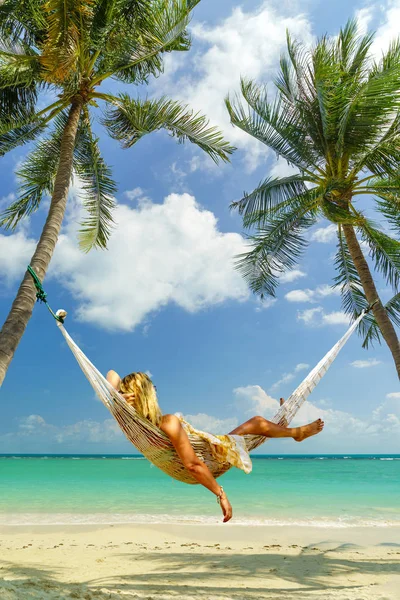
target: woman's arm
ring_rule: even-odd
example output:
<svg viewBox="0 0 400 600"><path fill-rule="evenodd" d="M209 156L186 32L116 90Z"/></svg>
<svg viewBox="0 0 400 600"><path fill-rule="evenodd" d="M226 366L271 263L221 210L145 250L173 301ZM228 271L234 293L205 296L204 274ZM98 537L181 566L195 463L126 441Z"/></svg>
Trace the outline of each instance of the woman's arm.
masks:
<svg viewBox="0 0 400 600"><path fill-rule="evenodd" d="M111 370L107 373L106 378L107 380L118 392L120 388L120 383L121 379L119 375L115 371Z"/></svg>
<svg viewBox="0 0 400 600"><path fill-rule="evenodd" d="M224 517L223 522L229 521L232 517L232 508L224 491L221 496L221 487L215 479L205 463L198 458L191 445L189 439L178 418L174 415L164 415L160 428L168 436L187 470L190 472L197 481L216 495L220 497L220 503Z"/></svg>

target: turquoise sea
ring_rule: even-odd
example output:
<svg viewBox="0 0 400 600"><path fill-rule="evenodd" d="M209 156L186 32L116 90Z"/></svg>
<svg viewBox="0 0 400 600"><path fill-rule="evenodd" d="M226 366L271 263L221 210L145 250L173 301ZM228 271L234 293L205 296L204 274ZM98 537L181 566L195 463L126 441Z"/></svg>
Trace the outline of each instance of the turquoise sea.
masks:
<svg viewBox="0 0 400 600"><path fill-rule="evenodd" d="M172 480L142 457L129 455L110 456L104 455L0 455L0 525L87 523L177 522L214 523L220 521L220 510L213 496L201 486L190 486ZM247 524L294 525L332 527L351 527L361 525L385 526L400 525L400 455L382 456L322 456L253 456L253 472L247 475L236 469L232 469L220 479L233 506L235 524Z"/></svg>

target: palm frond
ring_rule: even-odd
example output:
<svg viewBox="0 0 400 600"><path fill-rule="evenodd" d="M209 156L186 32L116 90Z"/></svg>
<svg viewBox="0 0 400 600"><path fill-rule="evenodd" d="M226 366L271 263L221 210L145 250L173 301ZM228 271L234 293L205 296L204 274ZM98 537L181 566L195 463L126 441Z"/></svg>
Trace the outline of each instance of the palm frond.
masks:
<svg viewBox="0 0 400 600"><path fill-rule="evenodd" d="M342 116L339 134L340 139L345 145L347 153L351 154L364 153L366 148L370 151L372 147L375 147L377 142L391 127L400 107L400 52L392 53L390 60L383 58L378 66L370 71L350 99Z"/></svg>
<svg viewBox="0 0 400 600"><path fill-rule="evenodd" d="M287 57L283 56L280 59L280 69L274 81L275 85L279 91L281 95L282 99L288 103L290 107L294 106L298 92L297 83L292 70L290 62Z"/></svg>
<svg viewBox="0 0 400 600"><path fill-rule="evenodd" d="M396 293L384 306L384 310L385 309L390 319L395 326L400 327L400 293ZM369 326L365 334L365 338L363 343L363 347L367 348L376 340L381 344L381 332L374 316L372 314L368 323Z"/></svg>
<svg viewBox="0 0 400 600"><path fill-rule="evenodd" d="M381 177L389 176L396 176L400 159L399 138L400 140L400 118L396 118L392 126L384 136L371 148L367 149L365 153L358 157L356 156L352 166L353 173L358 172L363 169Z"/></svg>
<svg viewBox="0 0 400 600"><path fill-rule="evenodd" d="M392 238L377 228L369 221L365 219L362 225L358 227L363 239L369 244L372 259L375 264L376 269L382 273L389 285L396 289L400 281L400 242Z"/></svg>
<svg viewBox="0 0 400 600"><path fill-rule="evenodd" d="M44 12L47 25L46 39L42 47L41 63L47 73L47 81L54 83L62 83L69 79L77 69L79 59L82 48L84 34L92 16L92 0L48 0L44 6Z"/></svg>
<svg viewBox="0 0 400 600"><path fill-rule="evenodd" d="M224 140L221 132L215 127L210 127L207 118L198 113L195 113L186 106L164 97L158 100L148 100L134 99L125 94L121 94L118 99L118 107L112 107L108 106L104 117L102 121L112 137L120 141L123 147L130 147L136 143L146 134L162 129L166 130L181 143L187 140L195 144L203 150L216 162L220 160L227 161L234 148Z"/></svg>
<svg viewBox="0 0 400 600"><path fill-rule="evenodd" d="M396 235L400 237L400 195L396 197L390 196L384 197L386 196L382 195L380 200L376 200L377 207L381 214L385 217L389 224L391 228L395 231Z"/></svg>
<svg viewBox="0 0 400 600"><path fill-rule="evenodd" d="M0 40L0 87L3 88L11 86L23 86L29 88L37 82L40 71L40 56L36 51L26 44L22 42L16 42L12 43L8 40Z"/></svg>
<svg viewBox="0 0 400 600"><path fill-rule="evenodd" d="M269 177L260 183L257 188L250 193L244 193L243 198L231 204L231 208L238 209L239 214L245 218L255 214L255 213L267 215L275 207L283 202L289 201L292 199L296 200L298 196L306 192L305 179L299 173L291 176L283 178L273 178Z"/></svg>
<svg viewBox="0 0 400 600"><path fill-rule="evenodd" d="M397 176L391 177L379 178L369 181L364 192L374 195L376 199L377 210L385 217L391 227L397 235L400 235L400 178L398 174Z"/></svg>
<svg viewBox="0 0 400 600"><path fill-rule="evenodd" d="M162 53L174 50L187 50L190 46L190 40L186 30L194 3L186 0L153 0L140 27L128 29L124 27L114 28L109 35L104 56L97 66L98 75L94 78L96 82L112 76L126 83L135 83L146 82L150 75L158 75L162 70L163 66Z"/></svg>
<svg viewBox="0 0 400 600"><path fill-rule="evenodd" d="M44 30L46 25L43 16L42 3L29 0L4 0L0 6L0 39L7 39L14 43L21 41L29 45L33 45L41 39L41 34Z"/></svg>
<svg viewBox="0 0 400 600"><path fill-rule="evenodd" d="M334 287L339 287L341 291L342 305L345 313L350 315L354 321L369 306L357 270L355 266L346 242L345 236L340 225L338 227L338 237L337 252L335 258L335 269L338 273L334 280ZM370 311L362 320L358 328L360 335L366 336L373 320L373 315Z"/></svg>
<svg viewBox="0 0 400 600"><path fill-rule="evenodd" d="M98 140L93 135L89 118L86 114L81 127L75 150L74 168L82 182L83 200L88 216L81 226L79 234L80 247L86 252L95 247L106 248L113 224L112 211L115 207L115 202L113 197L117 190L117 186L111 176L111 171L102 158L98 144Z"/></svg>
<svg viewBox="0 0 400 600"><path fill-rule="evenodd" d="M320 161L319 157L304 126L296 113L288 113L284 104L278 99L270 103L266 90L257 86L254 82L242 80L242 93L248 106L244 107L237 97L233 100L227 97L225 102L232 124L241 129L270 148L279 156L283 157L292 165L296 167L302 172L310 168L317 167Z"/></svg>
<svg viewBox="0 0 400 600"><path fill-rule="evenodd" d="M358 225L359 217L354 215L347 209L340 206L334 202L329 200L324 197L320 204L320 208L323 216L332 222L338 224L343 224Z"/></svg>
<svg viewBox="0 0 400 600"><path fill-rule="evenodd" d="M105 47L107 41L115 28L121 26L119 21L116 17L120 6L120 14L125 14L125 18L128 19L131 13L133 22L143 14L148 11L149 3L145 0L134 0L121 3L117 0L98 0L93 7L93 16L90 27L90 38L93 51L95 51Z"/></svg>
<svg viewBox="0 0 400 600"><path fill-rule="evenodd" d="M17 118L18 113L25 114L30 111L33 111L37 100L38 90L38 85L41 81L39 55L24 42L10 42L10 39L4 40L0 40L0 121L8 120Z"/></svg>
<svg viewBox="0 0 400 600"><path fill-rule="evenodd" d="M369 52L374 38L374 33L367 33L361 37L359 33L359 25L356 19L350 19L340 31L337 41L338 54L342 70L352 76L360 71L363 75L368 67L367 61Z"/></svg>
<svg viewBox="0 0 400 600"><path fill-rule="evenodd" d="M44 195L52 195L54 182L59 162L61 139L68 117L67 112L62 112L55 118L53 130L49 137L41 140L37 143L35 148L28 156L16 174L19 180L19 190L18 199L2 213L0 225L8 229L14 229L22 219L32 214L37 210Z"/></svg>
<svg viewBox="0 0 400 600"><path fill-rule="evenodd" d="M28 117L25 121L19 113L17 123L8 120L0 123L0 157L18 146L29 142L36 138L46 127L42 119L35 121L34 122L29 114Z"/></svg>
<svg viewBox="0 0 400 600"><path fill-rule="evenodd" d="M35 107L38 95L36 87L29 89L23 86L12 86L4 89L0 89L0 134L10 130L19 124L24 123L35 121Z"/></svg>
<svg viewBox="0 0 400 600"><path fill-rule="evenodd" d="M308 202L296 203L292 204L286 211L270 217L267 222L260 227L254 235L248 236L250 250L237 257L236 267L243 276L254 293L263 297L264 294L274 296L276 287L279 283L279 277L283 272L292 269L309 243L302 235L303 231L316 223L318 202L315 197L315 193L311 189L308 193Z"/></svg>

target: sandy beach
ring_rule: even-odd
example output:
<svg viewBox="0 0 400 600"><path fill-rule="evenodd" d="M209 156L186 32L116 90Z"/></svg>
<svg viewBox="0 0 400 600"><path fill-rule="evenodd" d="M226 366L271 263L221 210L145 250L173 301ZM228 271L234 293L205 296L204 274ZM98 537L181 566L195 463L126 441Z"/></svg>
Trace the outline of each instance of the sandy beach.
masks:
<svg viewBox="0 0 400 600"><path fill-rule="evenodd" d="M308 528L183 525L116 525L103 527L91 526L1 527L0 532L0 600L49 600L65 598L102 599L130 598L162 600L203 598L208 600L237 599L277 599L287 598L337 600L398 600L400 596L400 528Z"/></svg>

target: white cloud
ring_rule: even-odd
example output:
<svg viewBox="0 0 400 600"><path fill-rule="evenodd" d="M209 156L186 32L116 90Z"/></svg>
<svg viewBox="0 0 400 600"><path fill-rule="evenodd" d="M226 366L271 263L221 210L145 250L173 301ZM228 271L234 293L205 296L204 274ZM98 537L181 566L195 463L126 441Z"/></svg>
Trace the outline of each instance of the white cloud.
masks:
<svg viewBox="0 0 400 600"><path fill-rule="evenodd" d="M282 377L271 386L270 391L274 391L276 390L281 386L289 382L295 378L296 374L304 370L309 368L309 365L305 363L300 363L298 364L297 364L293 371L293 372L286 373L282 375Z"/></svg>
<svg viewBox="0 0 400 600"><path fill-rule="evenodd" d="M175 160L170 167L170 174L171 182L173 187L171 188L175 191L178 190L182 190L185 180L187 176L187 172L180 166L179 166Z"/></svg>
<svg viewBox="0 0 400 600"><path fill-rule="evenodd" d="M353 367L361 369L366 368L368 368L382 364L381 363L381 361L374 358L370 358L372 359L360 360L356 360L350 363Z"/></svg>
<svg viewBox="0 0 400 600"><path fill-rule="evenodd" d="M318 308L309 309L302 311L298 311L297 319L304 322L307 326L311 326L338 325L349 325L350 321L350 317L343 312L339 311L335 311L330 313L325 313L323 307L316 307Z"/></svg>
<svg viewBox="0 0 400 600"><path fill-rule="evenodd" d="M25 271L30 259L34 252L36 246L36 242L28 237L23 229L11 235L7 235L0 234L0 278L4 279L6 284L9 285L15 281Z"/></svg>
<svg viewBox="0 0 400 600"><path fill-rule="evenodd" d="M0 198L0 209L2 210L6 208L16 201L16 197L15 193L9 193L9 194Z"/></svg>
<svg viewBox="0 0 400 600"><path fill-rule="evenodd" d="M330 243L334 242L337 238L337 225L331 224L325 227L318 228L312 232L310 237L311 241L314 241L322 243Z"/></svg>
<svg viewBox="0 0 400 600"><path fill-rule="evenodd" d="M302 289L292 290L285 295L286 300L290 302L315 302L320 299L332 295L340 295L340 288L335 288L327 284L322 284L314 290L308 289Z"/></svg>
<svg viewBox="0 0 400 600"><path fill-rule="evenodd" d="M45 421L40 415L33 414L26 417L20 418L19 425L20 429L24 432L30 432L45 428L49 426Z"/></svg>
<svg viewBox="0 0 400 600"><path fill-rule="evenodd" d="M146 196L142 188L138 187L135 188L131 190L128 190L124 191L123 195L124 195L131 201L139 200Z"/></svg>
<svg viewBox="0 0 400 600"><path fill-rule="evenodd" d="M321 307L317 307L319 308L308 309L301 311L298 312L297 319L302 321L307 325L314 325L318 322L317 321L323 312L323 308Z"/></svg>
<svg viewBox="0 0 400 600"><path fill-rule="evenodd" d="M123 438L123 434L117 422L113 419L107 419L101 422L88 419L60 428L55 437L58 444L75 442L84 442L98 444L106 444L119 441Z"/></svg>
<svg viewBox="0 0 400 600"><path fill-rule="evenodd" d="M188 414L184 415L184 419L194 427L199 430L216 434L225 434L237 427L239 423L236 417L221 419L214 417L204 413L199 413L194 415Z"/></svg>
<svg viewBox="0 0 400 600"><path fill-rule="evenodd" d="M391 434L393 433L400 434L400 402L398 397L387 397L385 401L373 412L373 418L368 428L368 432L372 434Z"/></svg>
<svg viewBox="0 0 400 600"><path fill-rule="evenodd" d="M295 370L296 373L309 368L310 366L309 364L305 363L300 363L296 365Z"/></svg>
<svg viewBox="0 0 400 600"><path fill-rule="evenodd" d="M279 278L280 283L290 283L296 280L306 276L306 273L302 271L299 269L293 269L293 270L283 273Z"/></svg>
<svg viewBox="0 0 400 600"><path fill-rule="evenodd" d="M256 301L257 305L255 310L258 312L268 309L275 305L277 301L277 299L272 297L267 297L263 299L257 298Z"/></svg>
<svg viewBox="0 0 400 600"><path fill-rule="evenodd" d="M281 157L279 157L273 165L269 172L269 176L275 178L281 178L288 177L295 174L299 173L298 169L289 164L286 160Z"/></svg>
<svg viewBox="0 0 400 600"><path fill-rule="evenodd" d="M70 446L82 442L101 445L119 442L125 438L115 419L106 419L102 422L91 420L84 420L71 424L63 426L57 426L46 422L42 415L32 414L19 420L17 430L11 433L7 433L0 435L0 445L15 444L27 445L36 443L45 444L51 444L55 447L60 446Z"/></svg>
<svg viewBox="0 0 400 600"><path fill-rule="evenodd" d="M322 298L327 297L332 295L339 296L341 292L340 293L340 288L327 284L322 284L316 288L315 293L316 296Z"/></svg>
<svg viewBox="0 0 400 600"><path fill-rule="evenodd" d="M329 313L322 315L322 325L350 325L350 316L345 313L341 311L337 311Z"/></svg>
<svg viewBox="0 0 400 600"><path fill-rule="evenodd" d="M192 52L182 61L180 56L172 55L167 57L164 76L157 81L157 94L160 94L160 84L163 92L184 102L208 116L213 124L219 126L231 142L246 151L246 163L249 170L253 170L267 151L264 146L237 128L232 128L224 103L224 99L228 92L233 93L239 90L240 75L244 75L261 83L275 76L281 54L286 46L286 30L290 31L295 38L311 42L310 24L302 14L286 16L271 6L271 2L265 0L257 10L246 11L241 7L234 7L230 16L215 25L193 21L191 31L195 44Z"/></svg>
<svg viewBox="0 0 400 600"><path fill-rule="evenodd" d="M65 221L50 267L48 276L58 279L60 284L68 288L78 301L77 317L83 321L90 322L109 330L131 331L156 310L173 303L190 312L195 312L228 300L246 301L250 294L243 279L234 268L234 257L245 250L245 241L238 233L223 233L218 230L217 219L211 211L202 209L190 194L170 194L162 203L154 204L136 188L130 195L139 202L136 208L120 203L114 213L117 231L111 236L107 251L92 251L84 256L78 247L76 237L77 223L81 221L81 207L71 199ZM24 231L10 236L0 235L0 276L10 283L21 277L35 248L35 241Z"/></svg>
<svg viewBox="0 0 400 600"><path fill-rule="evenodd" d="M235 388L233 391L236 403L240 410L246 414L259 415L265 416L267 418L271 418L276 413L279 408L279 402L268 394L258 385L247 385L249 386Z"/></svg>
<svg viewBox="0 0 400 600"><path fill-rule="evenodd" d="M355 12L355 17L358 23L359 33L364 36L368 31L371 22L373 17L371 7L367 7L360 9Z"/></svg>
<svg viewBox="0 0 400 600"><path fill-rule="evenodd" d="M70 289L79 301L78 318L87 322L91 322L110 330L132 330L151 313L170 303L174 303L190 312L195 312L206 307L219 304L229 299L244 301L249 295L246 285L233 266L233 257L244 250L244 239L237 233L222 233L218 230L217 221L213 213L202 209L191 195L185 194L171 194L160 204L153 204L149 199L135 208L119 204L114 214L118 231L110 239L107 252L92 251L83 258L76 244L76 213L69 216L64 232L60 237L51 266L51 274Z"/></svg>
<svg viewBox="0 0 400 600"><path fill-rule="evenodd" d="M400 392L391 392L393 393L388 393L386 396L386 398L391 399L399 399L400 401Z"/></svg>
<svg viewBox="0 0 400 600"><path fill-rule="evenodd" d="M364 30L373 23L373 28L376 32L371 51L374 56L378 59L382 56L382 53L387 51L389 44L397 38L399 34L398 24L400 21L400 0L387 0L382 3L374 3L356 13L362 30Z"/></svg>
<svg viewBox="0 0 400 600"><path fill-rule="evenodd" d="M285 298L290 302L313 302L314 300L314 293L312 290L308 289L303 290L297 289L299 290L293 290L285 294Z"/></svg>
<svg viewBox="0 0 400 600"><path fill-rule="evenodd" d="M294 373L286 373L282 375L281 379L280 379L273 384L272 385L270 389L271 391L275 391L276 390L281 386L291 381L294 377Z"/></svg>

